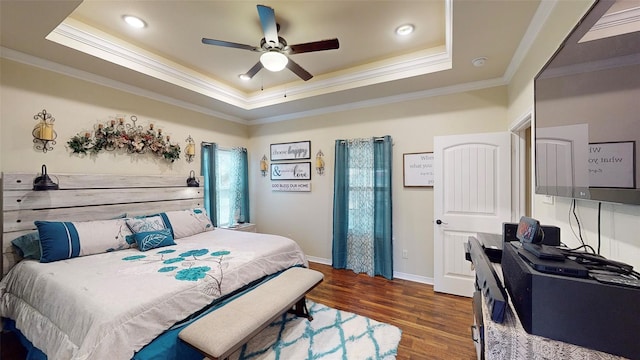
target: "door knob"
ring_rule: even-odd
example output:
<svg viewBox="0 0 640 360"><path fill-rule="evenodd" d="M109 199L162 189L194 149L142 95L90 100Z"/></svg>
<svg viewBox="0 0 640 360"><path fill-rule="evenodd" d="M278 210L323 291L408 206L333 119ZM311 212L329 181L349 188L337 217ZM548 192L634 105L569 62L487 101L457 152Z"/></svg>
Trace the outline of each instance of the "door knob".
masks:
<svg viewBox="0 0 640 360"><path fill-rule="evenodd" d="M444 222L439 219L438 219L435 221L437 225L446 224L444 225L448 224Z"/></svg>

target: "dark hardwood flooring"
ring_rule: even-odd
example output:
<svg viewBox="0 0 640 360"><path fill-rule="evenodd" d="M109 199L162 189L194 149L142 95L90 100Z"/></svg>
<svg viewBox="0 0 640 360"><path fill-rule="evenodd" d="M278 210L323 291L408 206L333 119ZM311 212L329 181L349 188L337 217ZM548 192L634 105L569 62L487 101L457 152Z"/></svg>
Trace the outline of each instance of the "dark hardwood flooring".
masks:
<svg viewBox="0 0 640 360"><path fill-rule="evenodd" d="M311 300L332 307L366 316L375 320L395 325L402 330L402 336L398 351L397 360L418 359L422 360L457 359L471 360L476 358L475 351L470 335L470 327L473 321L471 299L443 294L435 293L432 286L404 280L396 279L390 281L381 277L371 277L348 270L335 270L331 266L315 263L310 263L311 268L322 272L325 276L324 281L309 293L307 297ZM25 351L12 334L3 333L0 340L0 360L25 360Z"/></svg>
<svg viewBox="0 0 640 360"><path fill-rule="evenodd" d="M470 330L473 320L471 299L445 294L435 293L432 286L405 280L397 279L390 281L382 277L370 277L364 274L357 274L350 270L337 270L327 265L310 263L310 268L320 271L325 275L324 280L307 295L308 299L334 308L359 314L383 322L395 325L402 330L402 336L398 351L397 360L415 359L426 360L476 359L475 349Z"/></svg>

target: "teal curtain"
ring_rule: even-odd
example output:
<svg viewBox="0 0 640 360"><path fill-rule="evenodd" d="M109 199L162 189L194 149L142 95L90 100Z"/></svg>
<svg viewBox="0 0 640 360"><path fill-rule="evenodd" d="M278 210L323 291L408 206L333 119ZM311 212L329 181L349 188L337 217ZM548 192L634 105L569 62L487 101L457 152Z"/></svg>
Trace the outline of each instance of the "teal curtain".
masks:
<svg viewBox="0 0 640 360"><path fill-rule="evenodd" d="M379 138L344 140L337 140L335 144L333 244L332 255L333 267L351 269L359 273L363 272L372 275L381 275L389 279L393 278L392 233L392 202L391 195L392 143L390 135Z"/></svg>
<svg viewBox="0 0 640 360"><path fill-rule="evenodd" d="M218 145L214 143L201 143L201 167L202 175L204 178L204 205L213 225L217 227L218 225L216 206L216 162Z"/></svg>
<svg viewBox="0 0 640 360"><path fill-rule="evenodd" d="M230 159L230 164L228 184L229 204L229 211L224 213L229 214L229 218L224 220L229 224L234 224L240 222L250 222L249 211L248 180L248 165L247 150L244 148L233 148L228 150Z"/></svg>
<svg viewBox="0 0 640 360"><path fill-rule="evenodd" d="M234 148L228 149L220 148L214 143L202 143L202 175L204 179L204 204L214 226L226 226L241 222L250 222L248 174L248 157L246 148Z"/></svg>

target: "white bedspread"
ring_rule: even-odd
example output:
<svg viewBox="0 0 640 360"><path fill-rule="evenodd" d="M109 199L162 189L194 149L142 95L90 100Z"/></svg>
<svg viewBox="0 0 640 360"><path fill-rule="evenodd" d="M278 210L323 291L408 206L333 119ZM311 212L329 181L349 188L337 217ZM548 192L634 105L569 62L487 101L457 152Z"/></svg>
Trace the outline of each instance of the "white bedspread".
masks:
<svg viewBox="0 0 640 360"><path fill-rule="evenodd" d="M262 277L299 264L307 265L304 254L293 240L278 236L217 229L175 241L178 245L154 249L146 252L131 249L43 264L30 260L18 263L0 283L0 315L15 320L17 328L52 360L61 359L130 359L134 353L174 324L209 304L216 299Z"/></svg>

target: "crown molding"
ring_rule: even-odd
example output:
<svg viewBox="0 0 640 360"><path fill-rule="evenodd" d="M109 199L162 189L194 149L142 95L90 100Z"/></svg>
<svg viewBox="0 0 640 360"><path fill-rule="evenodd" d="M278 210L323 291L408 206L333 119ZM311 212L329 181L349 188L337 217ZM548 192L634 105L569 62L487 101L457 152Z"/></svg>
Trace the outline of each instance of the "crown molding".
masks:
<svg viewBox="0 0 640 360"><path fill-rule="evenodd" d="M4 47L0 47L0 57L9 60L43 69L99 85L104 86L129 93L183 108L221 119L245 125L248 125L248 121L241 118L183 101L134 86L117 81L112 79L97 75L71 67L33 56Z"/></svg>
<svg viewBox="0 0 640 360"><path fill-rule="evenodd" d="M250 125L258 125L298 119L308 117L338 112L365 108L421 99L437 96L448 95L507 85L503 77L486 80L450 86L404 94L378 98L341 105L332 106L306 111L281 115L254 120L250 122Z"/></svg>
<svg viewBox="0 0 640 360"><path fill-rule="evenodd" d="M372 63L364 66L319 76L311 82L292 86L289 84L250 94L241 91L179 64L128 43L74 19L68 18L55 28L46 39L147 75L190 90L237 107L244 110L253 110L268 106L279 104L311 97L410 77L450 69L452 65L451 37L452 31L452 0L445 0L445 45L439 48L427 50Z"/></svg>
<svg viewBox="0 0 640 360"><path fill-rule="evenodd" d="M147 75L202 94L241 108L246 109L249 105L244 94L237 90L216 81L186 67L156 55L141 48L123 42L112 36L73 19L66 19L49 34L46 39L76 50L119 65Z"/></svg>
<svg viewBox="0 0 640 360"><path fill-rule="evenodd" d="M550 15L557 4L559 0L549 0L547 1L541 1L525 33L504 74L504 78L507 83L511 81L517 70L521 65L532 46Z"/></svg>

